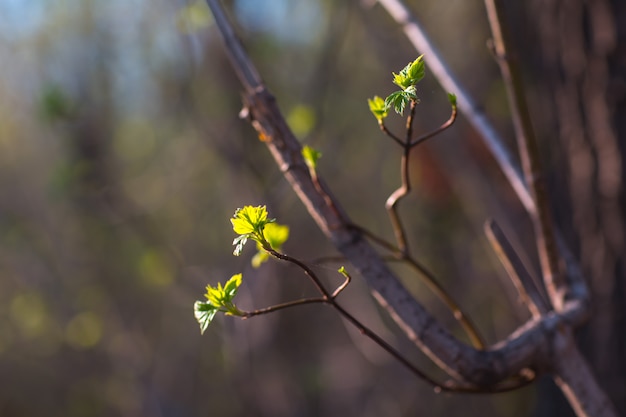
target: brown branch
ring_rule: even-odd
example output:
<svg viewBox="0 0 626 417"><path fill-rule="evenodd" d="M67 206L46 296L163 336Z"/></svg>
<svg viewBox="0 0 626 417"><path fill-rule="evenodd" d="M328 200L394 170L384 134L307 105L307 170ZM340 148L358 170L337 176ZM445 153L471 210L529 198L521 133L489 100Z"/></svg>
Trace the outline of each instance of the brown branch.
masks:
<svg viewBox="0 0 626 417"><path fill-rule="evenodd" d="M264 247L264 249L271 255L278 259L292 263L301 268L304 272L310 279L313 283L318 291L322 294L325 299L329 300L333 298L329 291L326 289L317 276L305 263L299 260L288 255L282 253L275 250L270 247Z"/></svg>
<svg viewBox="0 0 626 417"><path fill-rule="evenodd" d="M484 226L485 233L491 246L507 273L514 285L522 301L530 311L533 318L538 319L549 311L549 305L542 295L513 247L505 235L496 222L492 220L488 220Z"/></svg>
<svg viewBox="0 0 626 417"><path fill-rule="evenodd" d="M558 309L562 307L566 284L560 270L552 219L548 197L543 177L538 144L535 137L526 100L522 78L515 60L507 51L510 41L505 27L502 23L502 12L499 0L484 0L493 37L494 50L507 92L521 160L525 179L536 208L531 214L535 232L536 244L542 271L542 276L553 306Z"/></svg>
<svg viewBox="0 0 626 417"><path fill-rule="evenodd" d="M323 285L317 276L305 263L291 256L281 253L270 248L265 248L269 254L278 259L294 264L300 268L313 282L322 296L321 298L313 298L297 300L266 308L255 312L244 313L243 319L256 315L269 313L283 309L306 304L317 303L322 303L330 305L342 316L347 320L362 334L367 337L386 351L413 373L417 376L433 386L436 391L446 390L451 392L471 390L478 390L474 387L456 387L453 385L442 385L426 374L413 364L402 354L377 334L362 323L340 305L336 300L336 296L347 286L351 279L349 274L345 274L345 281L331 294Z"/></svg>
<svg viewBox="0 0 626 417"><path fill-rule="evenodd" d="M406 36L418 52L427 58L425 62L444 90L455 93L459 110L464 114L470 123L481 135L485 143L497 161L505 176L515 191L527 211L531 212L535 210L535 205L522 178L521 172L509 150L503 145L504 142L487 116L454 76L435 47L425 33L421 25L406 6L402 0L378 0L378 2L402 28Z"/></svg>
<svg viewBox="0 0 626 417"><path fill-rule="evenodd" d="M333 209L327 205L325 197L318 192L301 156L301 146L288 127L277 106L275 100L263 85L252 85L246 77L240 75L240 79L248 93L245 98L251 122L260 135L266 139L265 143L290 184L322 231L326 234L336 247L355 267L368 283L376 299L396 321L414 343L444 371L458 380L464 379L463 375L478 382L482 386L491 385L511 375L509 367L494 367L493 363L481 353L459 342L445 329L440 325L420 303L416 301L370 245L349 227L347 216L338 217L335 208L339 207L336 202ZM233 66L253 66L232 31L219 30L227 46L226 50ZM219 0L207 0L216 20L225 19ZM229 25L228 21L218 23L218 29ZM532 356L526 351L525 361L530 361ZM524 368L528 363L522 360Z"/></svg>
<svg viewBox="0 0 626 417"><path fill-rule="evenodd" d="M394 140L394 142L398 144L399 146L403 147L405 146L402 140L399 138L388 129L382 120L379 122L379 126L382 132L390 138Z"/></svg>
<svg viewBox="0 0 626 417"><path fill-rule="evenodd" d="M506 147L503 139L482 109L456 78L424 31L422 26L402 0L376 0L402 28L406 36L418 52L428 57L426 62L431 72L445 90L455 92L459 109L478 133L485 144L488 148L527 212L531 215L536 212L536 205L525 183L520 169L511 153ZM567 271L565 278L569 284L568 288L569 292L565 298L579 300L582 308L588 311L590 294L584 277L576 260L562 238L561 234L557 232L557 240L558 248L565 262Z"/></svg>
<svg viewBox="0 0 626 417"><path fill-rule="evenodd" d="M436 129L421 136L415 139L410 142L410 146L412 147L416 146L429 139L433 137L438 135L447 129L452 126L456 119L457 115L457 106L452 104L451 114L448 120L441 125L441 126Z"/></svg>
<svg viewBox="0 0 626 417"><path fill-rule="evenodd" d="M351 281L351 277L348 273L344 271L345 272L341 272L345 279L343 283L333 292L332 296L331 296L333 300L346 288Z"/></svg>
<svg viewBox="0 0 626 417"><path fill-rule="evenodd" d="M481 387L455 381L449 381L444 384L438 382L417 367L395 348L342 307L336 300L337 295L348 285L351 279L350 274L344 273L345 281L330 295L314 272L305 264L297 259L274 250L267 250L271 255L281 260L292 263L300 267L315 284L323 296L319 298L312 298L297 300L250 312L244 313L243 319L258 315L270 313L283 309L313 303L321 303L330 305L362 334L386 351L419 378L432 385L436 392L477 393L492 392L503 392L517 389L526 385L534 379L534 375L530 378L518 378L511 384L504 383L491 386Z"/></svg>
<svg viewBox="0 0 626 417"><path fill-rule="evenodd" d="M399 249L404 255L408 255L409 251L405 228L403 226L397 210L397 203L411 191L411 187L409 171L410 161L410 153L412 148L429 139L441 133L451 126L456 119L457 111L456 105L452 105L452 112L449 119L436 129L413 140L411 139L413 130L413 124L417 102L411 101L409 114L406 124L406 136L404 142L388 131L382 122L380 124L382 130L403 147L403 153L401 161L401 177L402 185L391 194L387 200L385 206L391 221L394 233Z"/></svg>
<svg viewBox="0 0 626 417"><path fill-rule="evenodd" d="M484 349L486 345L476 326L466 314L462 310L458 304L440 284L436 277L431 271L409 254L405 254L401 250L362 226L356 225L351 226L373 241L394 254L394 257L388 260L394 260L400 262L406 263L410 266L422 277L422 281L430 291L438 297L446 306L450 311L455 319L461 326L469 338L473 346L478 349Z"/></svg>
<svg viewBox="0 0 626 417"><path fill-rule="evenodd" d="M272 313L285 309L293 307L298 306L317 303L328 303L328 300L322 297L323 298L308 298L300 299L279 304L247 312L243 312L242 318L245 319L260 315Z"/></svg>
<svg viewBox="0 0 626 417"><path fill-rule="evenodd" d="M266 139L265 144L313 219L336 247L354 266L367 283L377 301L388 312L409 338L440 368L458 380L466 380L479 387L493 386L525 368L540 366L545 360L546 346L562 326L580 319L581 312L580 303L566 303L562 311L558 313L551 312L538 321L530 321L521 327L508 338L485 351L476 350L457 340L451 333L441 326L419 302L415 300L372 247L357 233L349 227L349 219L346 215L337 216L336 211L327 205L324 196L320 195L312 181L300 154L301 146L288 127L273 97L263 85L252 86L244 76L239 76L247 92L245 99L253 127ZM228 55L234 67L251 64L236 38L231 39L228 31L219 31L226 41ZM218 0L207 0L216 20L220 19L221 6ZM228 21L218 24L218 28L228 25ZM341 211L337 202L334 207ZM458 89L447 89L459 93ZM335 201L332 195L327 195Z"/></svg>

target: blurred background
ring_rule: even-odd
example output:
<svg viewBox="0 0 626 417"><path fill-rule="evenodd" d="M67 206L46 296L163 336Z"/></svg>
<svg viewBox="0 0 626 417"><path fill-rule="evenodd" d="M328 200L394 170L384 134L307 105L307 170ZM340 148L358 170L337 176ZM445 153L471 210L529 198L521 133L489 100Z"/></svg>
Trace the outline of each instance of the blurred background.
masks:
<svg viewBox="0 0 626 417"><path fill-rule="evenodd" d="M249 265L254 250L247 248L239 259L232 256L230 217L237 206L262 204L292 230L284 251L311 263L330 287L340 282L336 266L315 260L335 253L294 195L250 125L238 118L242 95L204 2L95 0L0 0L0 416L9 416L473 416L568 416L571 412L549 380L512 393L487 396L437 394L325 307L313 305L247 320L219 316L202 337L193 316L193 301L201 299L206 287L243 271L244 280L236 304L248 310L315 294L306 278L296 269L273 261L256 270ZM508 4L507 16L525 77L557 222L588 276L595 298L594 316L578 337L599 379L622 413L626 412L626 288L624 278L624 163L626 128L626 4L618 0L533 0L524 5ZM394 239L383 203L399 184L399 149L380 132L367 107L367 98L392 93L391 72L399 70L418 55L383 9L372 2L317 0L235 0L224 2L243 41L297 136L324 153L318 169L354 221L389 239ZM415 256L429 267L474 320L489 342L497 342L528 318L482 234L482 223L494 217L519 247L532 271L537 271L530 222L475 132L461 116L453 128L414 151L411 175L416 190L399 205ZM503 85L486 45L490 33L480 1L408 1L461 82L489 114L513 149L513 138ZM377 307L358 276L341 297L346 307L427 371L442 377ZM428 72L418 91L417 132L431 131L450 116L446 95ZM407 268L393 266L413 293L460 337L464 337L447 311ZM402 119L391 115L390 127L401 133Z"/></svg>

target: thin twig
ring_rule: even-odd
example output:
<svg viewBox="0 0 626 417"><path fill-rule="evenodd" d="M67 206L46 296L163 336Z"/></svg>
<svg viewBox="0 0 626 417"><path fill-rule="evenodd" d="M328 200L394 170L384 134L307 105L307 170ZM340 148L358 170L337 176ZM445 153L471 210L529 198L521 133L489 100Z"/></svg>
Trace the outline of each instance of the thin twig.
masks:
<svg viewBox="0 0 626 417"><path fill-rule="evenodd" d="M436 129L417 138L412 140L409 145L412 147L416 146L429 139L433 137L438 135L447 129L452 126L456 119L458 111L456 105L452 105L451 115L450 115L449 119Z"/></svg>
<svg viewBox="0 0 626 417"><path fill-rule="evenodd" d="M534 318L538 318L549 311L549 306L542 296L518 255L506 236L494 220L488 220L484 226L485 233L491 246L507 273L514 285L522 301L527 307Z"/></svg>
<svg viewBox="0 0 626 417"><path fill-rule="evenodd" d="M344 275L345 279L343 283L333 292L332 296L331 296L333 300L346 288L351 281L351 277L348 273L344 272L342 274Z"/></svg>
<svg viewBox="0 0 626 417"><path fill-rule="evenodd" d="M383 339L377 334L362 323L340 305L337 302L335 298L345 287L350 281L350 277L346 274L346 281L341 285L331 294L323 285L313 270L300 260L269 248L265 248L269 254L279 259L293 264L299 267L313 282L322 296L321 298L298 300L269 308L258 314L263 314L280 309L311 303L323 303L331 305L337 311L363 334L386 351L413 373L434 387L438 391L444 390L451 391L456 391L456 387L450 387L444 386L433 379L418 368L396 349Z"/></svg>
<svg viewBox="0 0 626 417"><path fill-rule="evenodd" d="M406 237L406 232L397 210L397 203L411 191L411 187L409 171L410 161L410 151L416 146L448 129L453 124L456 119L457 113L457 108L455 104L452 105L451 115L448 120L436 129L421 136L415 139L412 139L414 117L417 103L416 101L411 101L409 115L406 122L406 134L404 142L387 130L383 123L379 123L383 131L403 147L403 152L401 162L401 186L392 193L387 200L385 205L391 220L394 233L399 249L404 255L408 255L409 251L408 244Z"/></svg>
<svg viewBox="0 0 626 417"><path fill-rule="evenodd" d="M473 346L479 349L485 349L486 345L476 326L472 321L463 311L458 304L440 284L434 274L427 268L408 253L404 253L397 247L364 227L356 225L351 226L373 241L394 254L394 258L386 260L394 260L408 264L422 277L422 281L430 291L434 293L446 306L451 312L456 321L460 324L463 329L468 336Z"/></svg>
<svg viewBox="0 0 626 417"><path fill-rule="evenodd" d="M418 52L427 58L426 63L430 71L437 79L445 91L454 92L457 98L458 107L472 125L481 135L511 185L517 194L520 200L528 212L534 212L535 205L522 178L521 172L509 150L503 144L505 143L483 110L478 106L473 98L453 75L441 56L424 31L421 25L402 0L378 0L378 2L402 28L406 36Z"/></svg>
<svg viewBox="0 0 626 417"><path fill-rule="evenodd" d="M411 146L410 145L417 102L411 99L409 114L406 123L406 133L404 141L402 142L403 152L401 160L401 186L392 193L387 200L385 206L388 212L399 249L404 255L409 252L405 229L402 224L401 220L397 211L397 203L410 192L411 188L409 171ZM397 140L397 138L391 137Z"/></svg>
<svg viewBox="0 0 626 417"><path fill-rule="evenodd" d="M281 170L315 222L334 245L357 269L366 282L376 300L402 329L410 340L417 346L438 366L447 373L459 380L465 379L479 386L492 386L525 368L534 366L542 357L536 353L546 351L546 343L556 337L560 328L571 316L578 317L580 313L579 303L567 302L562 312L549 314L538 321L528 321L508 338L485 351L478 351L459 341L445 328L411 295L368 242L349 228L350 221L347 216L338 217L335 211L328 207L325 200L313 184L301 156L301 146L290 130L273 97L264 85L253 85L241 74L240 79L246 90L245 100L250 112L250 120L259 135L267 139L265 143ZM240 65L253 66L236 37L230 32L219 29L227 47L226 52L234 68ZM219 0L206 0L217 21L224 18ZM217 28L230 25L228 21L218 23ZM454 91L460 99L459 90L451 87L448 91ZM300 166L304 169L286 169Z"/></svg>
<svg viewBox="0 0 626 417"><path fill-rule="evenodd" d="M394 142L398 144L399 146L404 147L405 145L401 139L399 138L387 128L383 121L382 120L379 122L379 126L381 130L385 135L394 140Z"/></svg>
<svg viewBox="0 0 626 417"><path fill-rule="evenodd" d="M405 229L402 224L400 217L397 211L397 205L398 201L409 193L410 189L410 185L408 181L408 160L409 158L408 153L410 152L405 149L401 163L402 170L401 172L403 180L402 186L394 191L388 198L385 204L385 206L391 221L394 233L399 249L403 255L407 255L409 250L405 233Z"/></svg>
<svg viewBox="0 0 626 417"><path fill-rule="evenodd" d="M332 297L331 293L326 289L317 276L314 271L309 268L305 263L297 259L283 253L279 252L275 250L270 247L263 247L268 253L276 258L292 263L296 265L304 271L305 273L311 280L319 292L327 299L331 299Z"/></svg>
<svg viewBox="0 0 626 417"><path fill-rule="evenodd" d="M434 387L436 392L476 393L492 392L504 392L520 388L531 382L533 378L518 380L511 384L499 384L489 387L478 387L453 381L445 384L441 384L418 368L395 348L342 307L336 300L337 295L348 285L351 279L349 274L345 274L346 280L328 297L329 291L323 286L315 273L305 264L297 259L274 250L267 250L271 255L281 260L292 263L302 269L305 273L315 284L323 297L297 300L270 307L245 314L244 318L276 311L283 309L306 304L321 303L330 305L362 334L367 337L401 363L414 374Z"/></svg>
<svg viewBox="0 0 626 417"><path fill-rule="evenodd" d="M543 177L538 145L535 137L525 96L524 86L517 64L507 50L510 42L507 31L502 23L503 16L499 0L484 0L493 37L494 49L508 96L524 175L532 198L535 203L536 209L531 215L533 222L538 253L542 271L542 277L554 308L561 309L563 301L563 288L565 283L559 269L557 248L549 202Z"/></svg>
<svg viewBox="0 0 626 417"><path fill-rule="evenodd" d="M246 319L249 318L260 315L272 313L280 310L297 306L309 304L320 303L328 303L328 300L322 297L323 298L308 298L300 299L275 305L268 307L247 312L244 312L242 318Z"/></svg>

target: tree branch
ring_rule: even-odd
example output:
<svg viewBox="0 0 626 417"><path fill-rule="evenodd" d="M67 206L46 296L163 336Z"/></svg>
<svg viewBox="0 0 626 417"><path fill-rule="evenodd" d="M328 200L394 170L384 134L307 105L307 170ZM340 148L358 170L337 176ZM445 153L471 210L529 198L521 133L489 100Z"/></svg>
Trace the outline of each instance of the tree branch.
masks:
<svg viewBox="0 0 626 417"><path fill-rule="evenodd" d="M500 135L486 115L454 76L432 43L426 35L422 27L402 0L376 0L402 28L406 36L418 52L428 57L427 64L430 70L444 89L455 93L459 109L478 133L498 164L503 173L529 215L533 216L537 209L534 201L524 181L521 171L510 152L506 147ZM556 235L556 240L561 256L565 261L567 272L564 277L567 283L568 293L563 297L567 299L575 299L579 301L582 309L588 313L590 304L590 297L589 290L579 265L557 230Z"/></svg>
<svg viewBox="0 0 626 417"><path fill-rule="evenodd" d="M549 312L549 306L538 289L513 247L496 222L492 220L488 220L485 224L485 233L493 250L505 269L509 277L513 283L522 301L527 307L532 314L533 318L537 319Z"/></svg>
<svg viewBox="0 0 626 417"><path fill-rule="evenodd" d="M565 282L559 269L557 250L549 201L543 178L538 145L534 133L525 97L524 87L519 69L514 59L508 51L509 40L505 25L502 24L502 11L498 0L485 0L485 4L493 38L494 51L500 68L507 93L525 179L536 208L531 214L535 232L536 245L542 270L542 276L553 306L558 309L562 307L565 290Z"/></svg>
<svg viewBox="0 0 626 417"><path fill-rule="evenodd" d="M571 325L581 319L580 303L565 303L562 311L549 313L540 320L531 320L505 340L486 350L477 350L459 341L436 320L419 302L415 300L378 254L350 225L350 221L331 194L325 193L334 203L332 208L328 205L324 195L319 193L301 156L301 146L288 127L276 104L275 100L263 84L253 84L257 79L248 80L247 75L251 71L237 71L246 91L245 104L249 111L250 119L287 179L317 224L335 246L354 266L366 281L379 304L385 309L413 342L438 366L456 379L469 382L478 387L490 387L507 378L519 374L523 368L542 368L550 350L550 341L563 325ZM218 26L228 48L227 52L234 67L254 68L232 30L221 30L230 23L224 20ZM206 0L217 21L225 18L218 0Z"/></svg>
<svg viewBox="0 0 626 417"><path fill-rule="evenodd" d="M459 110L465 115L476 131L480 133L487 146L494 156L507 179L519 197L526 210L532 213L535 209L535 205L522 179L521 173L508 149L504 145L497 131L488 118L447 67L442 58L423 30L420 24L401 0L378 0L379 4L384 7L392 17L402 28L407 37L417 50L427 58L426 63L429 69L437 79L445 91L453 92L456 96Z"/></svg>

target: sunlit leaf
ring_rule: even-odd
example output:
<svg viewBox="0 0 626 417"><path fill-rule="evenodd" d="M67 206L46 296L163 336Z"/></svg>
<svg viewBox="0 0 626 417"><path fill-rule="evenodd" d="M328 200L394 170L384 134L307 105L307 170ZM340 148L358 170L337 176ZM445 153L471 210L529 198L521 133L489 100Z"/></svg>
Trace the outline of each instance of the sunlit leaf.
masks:
<svg viewBox="0 0 626 417"><path fill-rule="evenodd" d="M275 219L267 219L268 214L265 206L247 206L236 210L231 221L235 233L242 235L249 234L260 233L265 225L275 221Z"/></svg>
<svg viewBox="0 0 626 417"><path fill-rule="evenodd" d="M408 66L407 75L413 85L417 84L424 77L425 73L425 68L423 59L423 55L421 55Z"/></svg>
<svg viewBox="0 0 626 417"><path fill-rule="evenodd" d="M222 305L225 298L224 290L219 282L217 287L213 287L207 284L205 296L210 303L217 308Z"/></svg>
<svg viewBox="0 0 626 417"><path fill-rule="evenodd" d="M207 302L199 301L194 302L194 315L200 326L201 334L203 334L208 326L210 324L218 310L218 307L216 307Z"/></svg>
<svg viewBox="0 0 626 417"><path fill-rule="evenodd" d="M409 102L411 98L403 91L397 91L392 93L386 98L385 102L388 107L393 107L397 114L403 114L404 109Z"/></svg>
<svg viewBox="0 0 626 417"><path fill-rule="evenodd" d="M424 77L425 69L423 61L423 55L420 55L415 61L411 62L401 70L398 74L394 73L393 74L394 77L393 82L404 90L408 88L417 84Z"/></svg>
<svg viewBox="0 0 626 417"><path fill-rule="evenodd" d="M303 147L302 151L302 155L308 167L315 170L317 166L317 161L322 155L322 153L307 145Z"/></svg>
<svg viewBox="0 0 626 417"><path fill-rule="evenodd" d="M232 276L225 284L223 288L226 302L231 302L236 294L238 289L241 284L242 280L242 274L240 273Z"/></svg>
<svg viewBox="0 0 626 417"><path fill-rule="evenodd" d="M374 96L374 99L368 99L368 102L370 110L379 123L388 116L388 111L389 107L386 104L385 100L378 96Z"/></svg>
<svg viewBox="0 0 626 417"><path fill-rule="evenodd" d="M288 238L289 236L289 227L285 225L281 225L276 223L270 223L265 226L264 233L265 241L275 250L279 251ZM269 259L271 257L264 248L262 242L257 242L257 252L251 261L253 267L257 268Z"/></svg>
<svg viewBox="0 0 626 417"><path fill-rule="evenodd" d="M288 225L281 225L277 223L272 223L265 226L264 233L265 239L269 242L271 247L277 250L281 248L284 243L286 242L289 237L290 230Z"/></svg>

